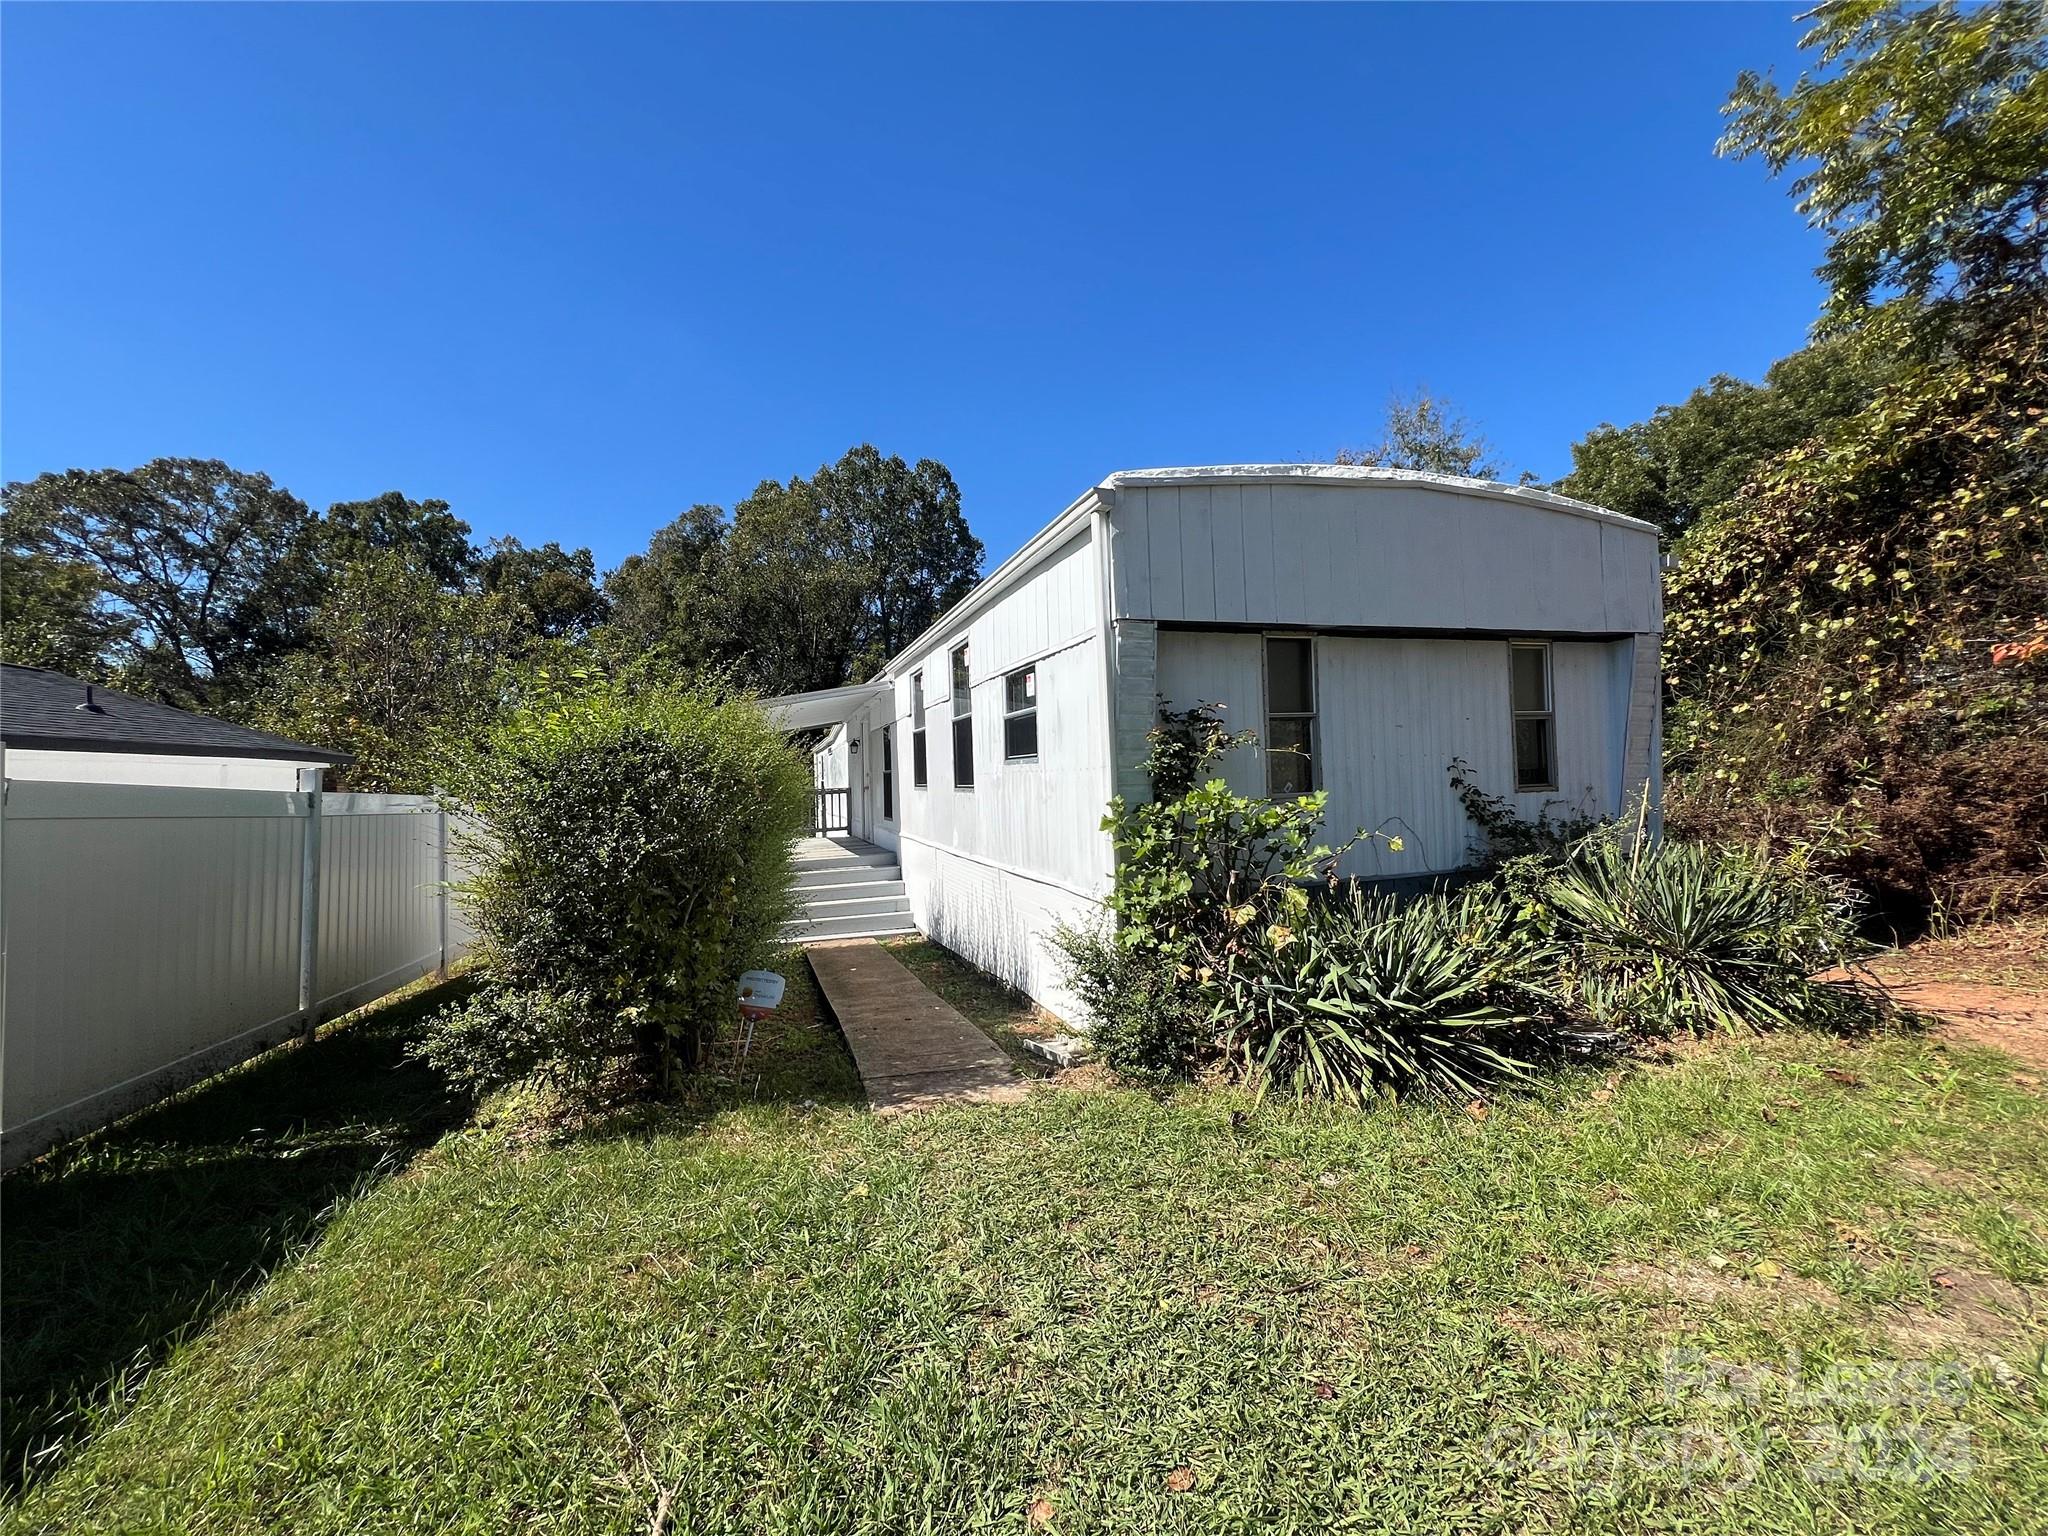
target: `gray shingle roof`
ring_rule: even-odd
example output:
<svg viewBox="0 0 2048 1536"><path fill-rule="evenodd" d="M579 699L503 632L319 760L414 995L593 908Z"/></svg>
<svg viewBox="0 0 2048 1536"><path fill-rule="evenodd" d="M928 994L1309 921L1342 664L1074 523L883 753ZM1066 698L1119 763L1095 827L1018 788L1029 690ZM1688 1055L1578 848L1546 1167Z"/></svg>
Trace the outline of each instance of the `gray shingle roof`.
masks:
<svg viewBox="0 0 2048 1536"><path fill-rule="evenodd" d="M85 709L86 683L52 671L0 663L0 738L12 748L156 753L181 755L276 759L335 764L353 762L349 754L295 742L243 726L93 686L94 710Z"/></svg>

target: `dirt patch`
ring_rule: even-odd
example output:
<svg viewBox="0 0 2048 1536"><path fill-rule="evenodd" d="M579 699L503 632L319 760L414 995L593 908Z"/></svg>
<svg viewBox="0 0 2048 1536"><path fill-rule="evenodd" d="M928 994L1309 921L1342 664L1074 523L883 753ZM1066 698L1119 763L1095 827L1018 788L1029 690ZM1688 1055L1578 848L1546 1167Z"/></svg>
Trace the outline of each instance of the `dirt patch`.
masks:
<svg viewBox="0 0 2048 1536"><path fill-rule="evenodd" d="M1927 1306L1894 1306L1881 1309L1877 1321L1888 1342L1903 1354L1955 1351L2008 1342L2037 1329L2035 1299L2028 1290L1998 1277L1975 1271L1937 1270L1935 1296Z"/></svg>
<svg viewBox="0 0 2048 1536"><path fill-rule="evenodd" d="M1906 1155L1897 1159L1894 1165L1898 1171L1918 1182L1946 1190L1964 1190L1982 1187L1985 1182L1981 1177L1959 1170L1942 1167L1916 1155Z"/></svg>
<svg viewBox="0 0 2048 1536"><path fill-rule="evenodd" d="M1892 988L1894 998L1904 1007L1936 1018L1940 1037L1999 1049L2032 1067L2048 1070L2048 993L1974 982L1927 980L1910 982Z"/></svg>
<svg viewBox="0 0 2048 1536"><path fill-rule="evenodd" d="M1765 1279L1732 1265L1724 1270L1693 1260L1674 1260L1661 1265L1627 1261L1608 1266L1594 1281L1598 1289L1642 1292L1664 1298L1673 1308L1660 1312L1660 1322L1675 1326L1681 1321L1675 1309L1729 1303L1781 1309L1789 1304L1816 1306L1842 1313L1845 1320L1873 1326L1893 1349L1908 1357L1944 1352L1962 1353L2011 1342L2038 1330L2042 1322L2034 1293L1999 1277L1961 1267L1935 1271L1932 1291L1926 1304L1898 1304L1869 1309L1853 1306L1826 1284L1804 1277L1776 1273Z"/></svg>
<svg viewBox="0 0 2048 1536"><path fill-rule="evenodd" d="M2048 994L2048 912L2005 921L1979 923L1947 937L1923 939L1872 958L1870 970L1889 985L1904 985L1930 981L1980 983Z"/></svg>
<svg viewBox="0 0 2048 1536"><path fill-rule="evenodd" d="M1103 1091L1119 1086L1119 1080L1113 1070L1099 1062L1085 1062L1073 1067L1059 1070L1049 1080L1050 1086L1057 1089L1075 1091Z"/></svg>
<svg viewBox="0 0 2048 1536"><path fill-rule="evenodd" d="M1497 1310L1493 1315L1494 1322L1506 1331L1565 1358L1582 1359L1590 1357L1594 1351L1592 1340L1583 1333L1549 1323L1518 1307L1508 1306Z"/></svg>
<svg viewBox="0 0 2048 1536"><path fill-rule="evenodd" d="M1723 1269L1701 1261L1675 1260L1663 1265L1626 1261L1607 1266L1596 1279L1595 1285L1602 1290L1634 1290L1664 1296L1672 1300L1708 1306L1731 1300L1780 1305L1792 1300L1837 1308L1844 1304L1840 1295L1819 1282L1772 1269L1766 1276L1753 1267L1747 1272L1734 1263Z"/></svg>

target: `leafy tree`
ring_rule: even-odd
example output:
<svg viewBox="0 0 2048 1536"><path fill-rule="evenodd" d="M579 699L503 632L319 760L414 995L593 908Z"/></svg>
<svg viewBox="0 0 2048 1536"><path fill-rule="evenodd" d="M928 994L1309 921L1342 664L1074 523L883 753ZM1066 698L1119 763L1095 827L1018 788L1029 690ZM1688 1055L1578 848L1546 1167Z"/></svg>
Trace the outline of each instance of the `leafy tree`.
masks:
<svg viewBox="0 0 2048 1536"><path fill-rule="evenodd" d="M1759 156L1774 177L1797 168L1792 187L1800 209L1828 237L1827 258L1819 271L1829 289L1820 324L1825 333L1853 326L1877 302L1896 293L1913 302L2042 282L2048 251L2048 36L2039 0L2003 0L1980 6L1906 4L1901 0L1821 0L1800 46L1816 51L1815 65L1786 90L1750 71L1742 74L1724 111L1730 120L1719 151L1738 158Z"/></svg>
<svg viewBox="0 0 2048 1536"><path fill-rule="evenodd" d="M1507 471L1484 436L1446 401L1419 389L1412 397L1390 396L1381 441L1370 448L1339 450L1336 463L1406 469L1467 478L1499 480Z"/></svg>
<svg viewBox="0 0 2048 1536"><path fill-rule="evenodd" d="M983 549L963 518L958 487L944 465L923 458L912 468L899 456L884 457L870 444L861 444L848 451L836 464L820 468L811 483L828 517L839 525L866 583L867 631L860 639L858 669L878 667L924 630L978 582Z"/></svg>
<svg viewBox="0 0 2048 1536"><path fill-rule="evenodd" d="M316 576L303 557L314 519L306 505L261 474L237 471L218 461L160 458L134 470L65 471L10 484L0 496L11 525L34 530L34 547L57 565L90 569L119 624L107 637L129 684L178 703L216 706L244 689L263 665L302 643L317 591Z"/></svg>
<svg viewBox="0 0 2048 1536"><path fill-rule="evenodd" d="M1648 420L1621 428L1604 423L1572 446L1573 470L1557 486L1565 494L1657 524L1671 537L1684 532L1712 508L1730 499L1762 465L1802 442L1854 416L1899 368L1896 352L1854 334L1820 342L1771 365L1761 386L1719 374L1678 404L1659 407Z"/></svg>
<svg viewBox="0 0 2048 1536"><path fill-rule="evenodd" d="M656 534L646 554L629 558L606 581L613 619L600 644L609 651L631 656L656 651L691 664L712 664L769 693L837 686L872 670L919 634L978 581L983 548L965 524L957 486L944 466L928 459L913 465L863 444L806 478L763 482L726 517L721 508L698 505Z"/></svg>
<svg viewBox="0 0 2048 1536"><path fill-rule="evenodd" d="M699 503L654 533L647 552L629 557L604 579L612 642L629 654L663 653L687 663L701 660L705 652L706 628L729 522L723 508Z"/></svg>
<svg viewBox="0 0 2048 1536"><path fill-rule="evenodd" d="M533 548L510 536L493 540L480 568L483 591L504 596L521 625L531 633L546 639L579 638L604 619L607 607L589 548L566 551L555 541Z"/></svg>
<svg viewBox="0 0 2048 1536"><path fill-rule="evenodd" d="M768 694L840 685L852 678L862 647L868 589L866 574L851 545L849 527L824 504L810 482L795 477L785 485L767 480L735 507L707 617L713 660L730 662L749 683Z"/></svg>
<svg viewBox="0 0 2048 1536"><path fill-rule="evenodd" d="M451 757L486 736L515 698L512 671L527 652L509 603L499 596L449 591L419 549L371 549L335 574L329 591L312 618L308 643L270 671L246 712L250 722L283 735L349 751L357 761L337 774L340 788L371 792L426 792L437 786Z"/></svg>
<svg viewBox="0 0 2048 1536"><path fill-rule="evenodd" d="M30 522L27 509L10 506L0 513L0 660L53 670L89 679L107 676L111 658L131 638L132 620L108 604L98 571L89 564L59 557L48 550L45 529Z"/></svg>
<svg viewBox="0 0 2048 1536"><path fill-rule="evenodd" d="M444 588L459 589L476 577L479 559L470 537L470 525L452 513L448 502L436 499L414 501L394 490L372 498L332 504L325 515L317 558L328 569L339 569L375 550L404 550Z"/></svg>

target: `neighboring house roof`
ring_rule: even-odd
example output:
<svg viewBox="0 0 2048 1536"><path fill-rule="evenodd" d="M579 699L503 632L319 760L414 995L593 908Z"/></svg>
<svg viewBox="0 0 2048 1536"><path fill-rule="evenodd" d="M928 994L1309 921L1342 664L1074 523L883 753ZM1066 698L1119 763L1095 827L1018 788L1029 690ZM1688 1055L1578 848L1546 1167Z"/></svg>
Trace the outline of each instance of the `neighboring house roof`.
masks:
<svg viewBox="0 0 2048 1536"><path fill-rule="evenodd" d="M91 685L91 708L87 708L88 684L46 669L0 664L0 737L9 747L23 749L92 751L301 761L341 765L354 761L349 754L300 743L232 723Z"/></svg>

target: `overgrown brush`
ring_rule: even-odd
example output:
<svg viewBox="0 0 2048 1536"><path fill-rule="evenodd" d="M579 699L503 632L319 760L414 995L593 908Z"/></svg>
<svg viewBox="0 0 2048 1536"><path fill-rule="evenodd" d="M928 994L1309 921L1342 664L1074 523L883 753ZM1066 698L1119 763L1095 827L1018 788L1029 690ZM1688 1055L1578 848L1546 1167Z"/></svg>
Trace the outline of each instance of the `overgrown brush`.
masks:
<svg viewBox="0 0 2048 1536"><path fill-rule="evenodd" d="M1221 1056L1257 1084L1355 1104L1379 1088L1469 1099L1494 1082L1528 1077L1536 1060L1556 1047L1566 1034L1558 984L1561 956L1554 943L1522 924L1503 890L1487 884L1403 901L1354 885L1346 895L1314 906L1297 932L1279 931L1211 981L1210 1019Z"/></svg>
<svg viewBox="0 0 2048 1536"><path fill-rule="evenodd" d="M1869 987L1853 980L1815 979L1855 964L1869 949L1857 936L1856 901L1842 884L1756 851L1601 833L1578 843L1540 888L1539 924L1565 952L1575 991L1593 1021L1642 1035L1741 1033L1799 1025L1845 1028L1869 1021L1882 1004Z"/></svg>
<svg viewBox="0 0 2048 1536"><path fill-rule="evenodd" d="M1860 1028L1884 1012L1881 991L1843 975L1868 949L1857 936L1857 903L1845 885L1770 852L1658 841L1647 834L1647 817L1566 840L1552 827L1484 882L1401 900L1334 877L1336 854L1319 843L1322 797L1275 802L1242 797L1201 774L1213 757L1243 741L1200 710L1167 716L1154 734L1154 787L1175 792L1136 808L1113 801L1108 822L1119 852L1113 931L1058 934L1070 982L1093 1018L1100 1057L1126 1076L1153 1084L1218 1068L1257 1085L1357 1104L1381 1090L1469 1099L1492 1085L1529 1078L1537 1062L1616 1036L1758 1031L1794 1025Z"/></svg>

